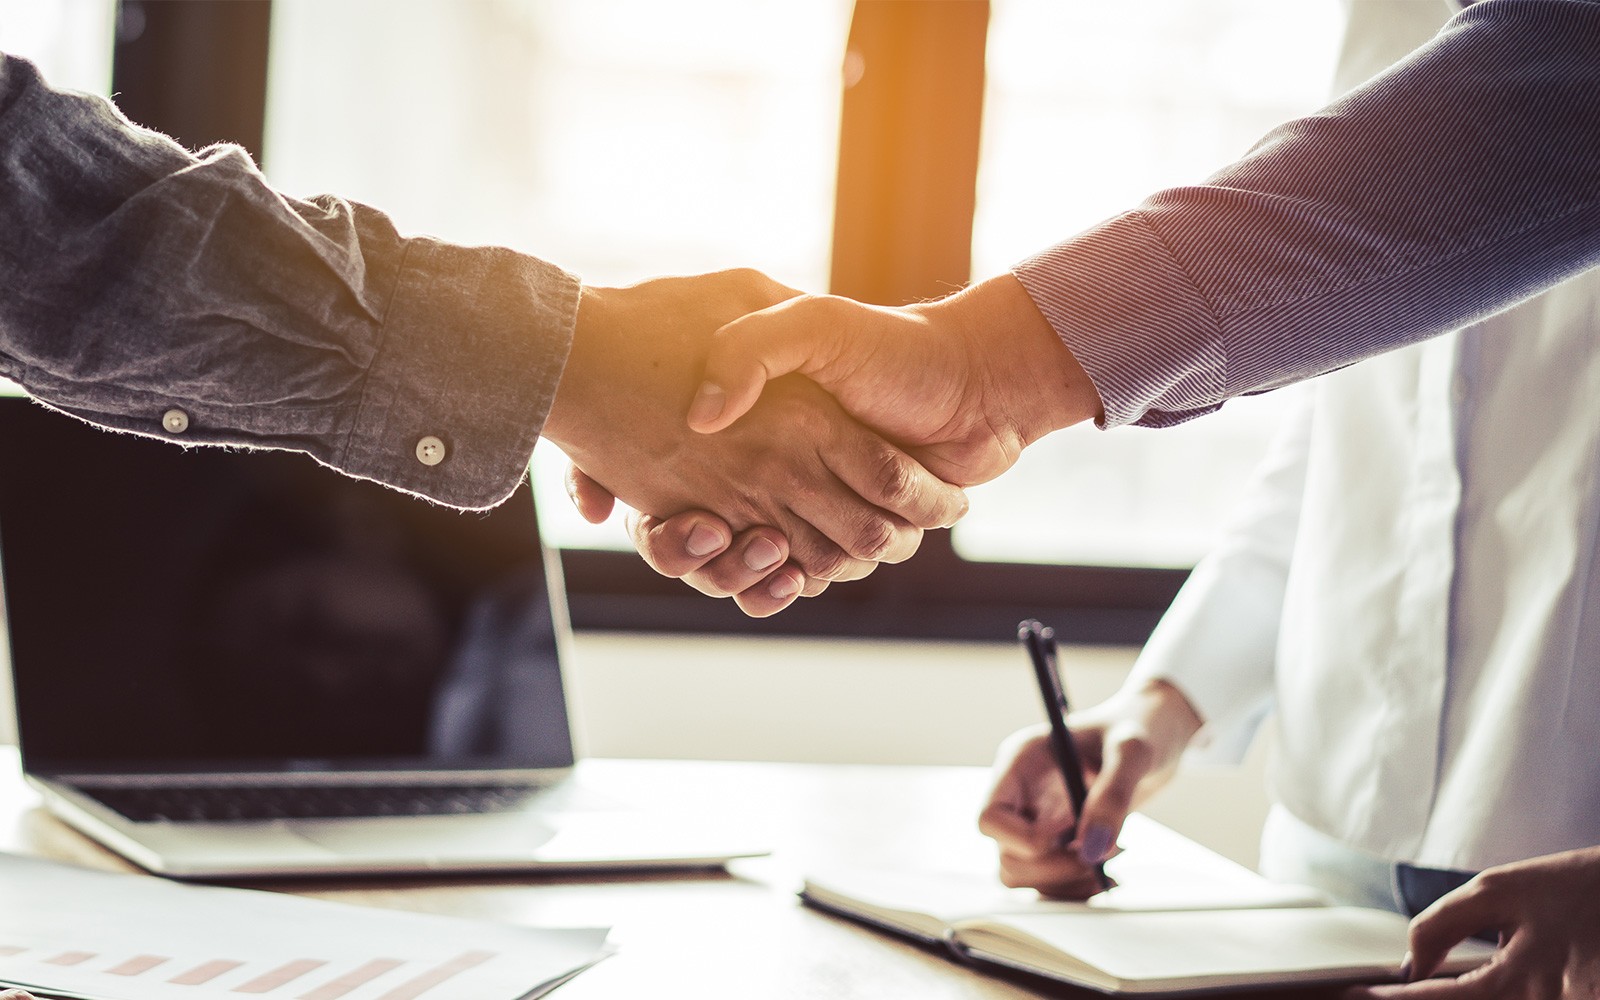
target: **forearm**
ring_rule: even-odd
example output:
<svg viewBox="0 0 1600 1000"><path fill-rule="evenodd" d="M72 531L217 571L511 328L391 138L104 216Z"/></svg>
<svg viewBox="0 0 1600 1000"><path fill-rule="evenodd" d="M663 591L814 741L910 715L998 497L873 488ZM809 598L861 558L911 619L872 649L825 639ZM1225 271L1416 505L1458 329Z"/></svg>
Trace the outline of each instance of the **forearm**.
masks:
<svg viewBox="0 0 1600 1000"><path fill-rule="evenodd" d="M1206 755L1219 762L1236 763L1243 758L1273 697L1278 640L1303 503L1312 425L1312 393L1302 389L1293 397L1272 444L1213 550L1197 565L1142 650L1127 683L1132 687L1161 679L1180 688L1208 725Z"/></svg>
<svg viewBox="0 0 1600 1000"><path fill-rule="evenodd" d="M381 212L331 197L299 202L272 191L241 150L219 146L196 158L165 138L130 126L103 99L52 91L25 62L7 58L0 66L0 362L0 371L52 405L105 426L183 441L301 450L344 471L461 507L486 507L504 498L519 482L560 378L577 307L578 281L541 261L498 248L465 248L425 239L402 239ZM445 443L443 462L419 461L416 444L429 435ZM177 435L163 428L162 416L173 408L185 412L189 426Z"/></svg>
<svg viewBox="0 0 1600 1000"><path fill-rule="evenodd" d="M1600 64L1600 4L1589 0L1496 0L1475 5L1410 57L1326 109L1274 131L1249 155L1200 185L1161 192L1140 206L1019 265L1015 273L1100 391L1106 424L1167 425L1206 412L1233 395L1284 385L1471 322L1600 263Z"/></svg>

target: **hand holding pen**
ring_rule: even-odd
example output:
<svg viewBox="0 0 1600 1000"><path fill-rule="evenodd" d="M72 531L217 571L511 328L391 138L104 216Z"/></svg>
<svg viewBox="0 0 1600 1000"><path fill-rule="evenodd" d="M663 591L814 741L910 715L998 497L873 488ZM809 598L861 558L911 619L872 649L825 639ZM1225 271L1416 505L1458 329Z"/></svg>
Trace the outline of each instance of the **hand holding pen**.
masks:
<svg viewBox="0 0 1600 1000"><path fill-rule="evenodd" d="M1064 717L1071 708L1059 672L1057 647L1053 630L1032 619L1019 623L1018 636L1030 658L1050 728L1050 743L1054 758L1064 780L1075 817L1083 817L1088 796L1088 788L1083 765ZM1094 858L1085 857L1086 862L1092 863L1100 890L1109 889L1112 884L1105 872L1103 862L1111 846L1085 843L1080 851L1086 855L1093 851ZM1083 841L1076 824L1064 837L1063 844L1074 839Z"/></svg>
<svg viewBox="0 0 1600 1000"><path fill-rule="evenodd" d="M979 820L980 829L998 842L1001 880L1007 885L1032 887L1053 898L1083 899L1103 888L1096 867L1115 852L1115 840L1127 815L1170 779L1187 744L1201 726L1201 719L1181 692L1165 680L1132 682L1105 701L1074 714L1069 744L1081 763L1088 795L1082 805L1074 807L1050 725L1034 726L1014 734L1001 748L996 760L996 780ZM1026 646L1028 641L1025 622L1018 635ZM1052 644L1044 641L1038 646L1043 655Z"/></svg>

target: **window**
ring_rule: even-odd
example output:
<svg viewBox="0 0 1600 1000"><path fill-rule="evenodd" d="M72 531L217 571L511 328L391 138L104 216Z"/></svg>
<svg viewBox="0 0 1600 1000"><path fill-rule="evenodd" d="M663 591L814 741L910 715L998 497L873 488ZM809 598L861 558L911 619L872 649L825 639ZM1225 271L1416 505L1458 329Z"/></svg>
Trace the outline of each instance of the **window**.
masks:
<svg viewBox="0 0 1600 1000"><path fill-rule="evenodd" d="M404 232L511 246L555 261L599 285L659 275L752 264L799 288L822 289L840 269L830 266L846 42L858 4L843 0L341 0L272 0L263 164L272 181L296 195L332 191L384 207ZM954 52L971 53L971 73L955 73L920 29L889 35L890 44L924 55L921 78L868 59L867 80L888 78L938 112L951 106L927 95L970 92L973 121L984 82L980 149L930 128L914 132L933 149L960 143L947 162L907 143L908 171L932 163L978 171L970 253L973 275L983 278L1165 186L1196 181L1237 156L1273 126L1322 102L1339 39L1339 0L1127 0L1119 5L1080 0L967 0L962 18L944 17L956 4L928 2ZM931 532L919 557L758 624L652 574L631 554L596 550L624 544L619 525L585 526L560 494L561 456L540 449L534 470L547 535L565 546L575 621L592 626L960 636L1001 635L1020 612L1048 615L1075 641L1139 641L1209 541L1264 444L1276 399L1231 402L1222 413L1173 431L1064 431L1036 445L1006 478L974 491L974 513L953 533ZM26 27L44 39L109 32L107 0L66 0L42 7L0 0L0 41ZM907 204L955 220L957 277L968 259L964 200L916 196ZM169 49L144 59L150 74L189 55L179 31ZM244 5L148 5L152 26L161 17ZM884 25L915 5L859 0ZM843 124L883 139L884 108ZM97 9L100 28L78 30L68 14ZM227 76L227 61L195 57L203 75ZM890 170L846 143L845 160ZM246 33L264 48L266 17ZM137 66L122 45L118 73ZM190 136L234 137L227 126ZM978 60L987 12L987 60ZM259 127L262 100L247 102Z"/></svg>
<svg viewBox="0 0 1600 1000"><path fill-rule="evenodd" d="M595 283L626 283L656 274L753 264L800 288L821 289L828 280L843 57L853 4L738 0L437 3L427 0L275 0L264 165L275 182L296 194L330 190L383 206L405 231L512 246L556 261ZM1078 0L995 0L991 8L972 258L974 276L986 276L1167 186L1196 181L1233 159L1278 123L1321 104L1341 32L1338 0L1137 0L1111 5ZM1211 539L1264 446L1278 402L1270 396L1230 403L1223 412L1177 430L1064 431L1035 446L1006 478L973 491L973 513L952 535L933 534L918 559L774 619L779 631L990 630L1023 603L1090 608L1086 635L1137 640ZM758 627L647 572L632 557L593 552L568 558L577 620L612 625ZM618 520L596 529L575 517L561 490L562 456L542 445L533 469L547 535L569 549L626 548ZM949 624L982 597L1004 607L979 624Z"/></svg>
<svg viewBox="0 0 1600 1000"><path fill-rule="evenodd" d="M116 0L54 0L45 4L34 0L0 0L0 51L29 59L37 64L45 78L54 86L101 94L110 94L113 43L116 20Z"/></svg>
<svg viewBox="0 0 1600 1000"><path fill-rule="evenodd" d="M264 165L273 182L296 195L330 191L383 207L404 232L433 234L457 242L503 244L550 260L596 284L627 284L655 275L752 265L797 288L822 289L827 282L839 108L839 65L851 9L848 0L720 0L442 3L435 0L275 0ZM541 444L533 466L545 535L564 547L629 548L618 517L597 529L575 515L561 485L566 459L551 445Z"/></svg>
<svg viewBox="0 0 1600 1000"><path fill-rule="evenodd" d="M1198 181L1239 156L1274 126L1324 104L1342 31L1341 5L1335 0L1145 0L1112 4L1045 0L994 0L989 31L986 99L973 243L973 276L996 274L1018 260L1137 203L1155 190ZM972 491L972 513L953 531L956 553L970 560L1187 568L1207 550L1274 429L1282 399L1270 395L1229 402L1221 412L1172 430L1125 429L1105 434L1085 425L1059 432L1029 449L1006 477Z"/></svg>

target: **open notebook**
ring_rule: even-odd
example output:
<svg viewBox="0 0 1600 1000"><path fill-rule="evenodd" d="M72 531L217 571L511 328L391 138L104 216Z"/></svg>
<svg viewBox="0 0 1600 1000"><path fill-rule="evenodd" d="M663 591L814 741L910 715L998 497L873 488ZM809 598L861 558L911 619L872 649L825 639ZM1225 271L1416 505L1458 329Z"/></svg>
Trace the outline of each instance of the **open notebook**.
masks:
<svg viewBox="0 0 1600 1000"><path fill-rule="evenodd" d="M988 962L1111 993L1178 994L1274 985L1319 985L1396 979L1407 948L1407 919L1385 911L1329 906L1313 889L1275 884L1141 815L1133 815L1119 840L1125 850L1106 865L1117 886L1084 902L1048 901L1031 890L1003 888L988 874L835 869L808 877L802 894L808 903L906 936L946 945L956 958ZM1472 941L1454 951L1445 972L1462 972L1486 960L1494 948Z"/></svg>

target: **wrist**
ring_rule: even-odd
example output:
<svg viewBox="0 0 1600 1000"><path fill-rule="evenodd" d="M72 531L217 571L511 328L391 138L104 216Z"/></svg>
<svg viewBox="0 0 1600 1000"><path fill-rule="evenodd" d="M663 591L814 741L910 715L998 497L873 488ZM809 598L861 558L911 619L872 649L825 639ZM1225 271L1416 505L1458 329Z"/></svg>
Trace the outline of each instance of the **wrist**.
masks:
<svg viewBox="0 0 1600 1000"><path fill-rule="evenodd" d="M603 290L586 285L581 288L571 347L556 391L540 435L560 447L574 459L584 437L584 429L599 410L595 374L600 357L604 353L606 300Z"/></svg>
<svg viewBox="0 0 1600 1000"><path fill-rule="evenodd" d="M1079 725L1106 728L1131 726L1148 737L1156 747L1161 760L1176 759L1203 726L1204 721L1182 690L1165 679L1155 678L1127 684L1099 704L1073 713L1072 722L1075 727Z"/></svg>
<svg viewBox="0 0 1600 1000"><path fill-rule="evenodd" d="M987 417L1016 434L1025 447L1054 430L1102 416L1101 400L1086 372L1014 275L1007 273L977 283L950 297L925 307L931 320L949 324L966 344L971 370L979 374Z"/></svg>
<svg viewBox="0 0 1600 1000"><path fill-rule="evenodd" d="M1151 729L1161 743L1175 747L1175 753L1181 753L1204 725L1204 721L1190 700L1177 686L1162 678L1153 678L1145 681L1136 689L1136 695L1145 705L1145 712Z"/></svg>

